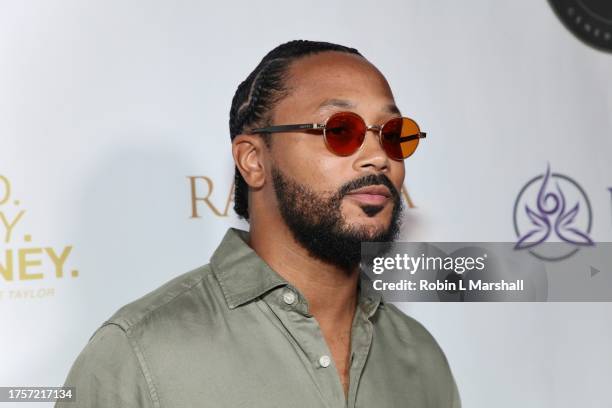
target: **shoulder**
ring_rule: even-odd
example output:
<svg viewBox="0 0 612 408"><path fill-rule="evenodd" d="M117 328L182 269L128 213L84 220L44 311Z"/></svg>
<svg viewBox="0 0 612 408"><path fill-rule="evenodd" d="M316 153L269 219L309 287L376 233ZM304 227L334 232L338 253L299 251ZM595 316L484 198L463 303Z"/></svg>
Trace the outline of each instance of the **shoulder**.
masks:
<svg viewBox="0 0 612 408"><path fill-rule="evenodd" d="M424 391L428 394L431 401L439 401L432 406L441 406L459 408L461 404L457 386L447 358L445 354L432 334L420 322L404 313L393 304L385 302L380 315L381 330L388 332L381 335L406 353L409 349L418 363L418 367L424 387ZM401 346L394 342L395 338L401 341Z"/></svg>
<svg viewBox="0 0 612 408"><path fill-rule="evenodd" d="M401 311L398 307L391 303L385 302L382 315L387 319L392 326L397 330L404 340L414 344L429 345L438 348L438 344L432 334L426 329L424 325L412 317Z"/></svg>
<svg viewBox="0 0 612 408"><path fill-rule="evenodd" d="M206 315L214 315L213 311L218 301L218 285L208 264L178 276L138 299L121 307L95 330L73 364L65 384L79 387L79 400L87 403L82 406L129 406L148 407L156 401L156 393L147 359L151 357L142 346L150 346L149 341L163 338L164 334L173 333L177 336L185 333L184 328L194 321L193 315L197 314L202 322L206 323ZM167 341L176 342L176 337ZM170 330L178 326L180 330Z"/></svg>
<svg viewBox="0 0 612 408"><path fill-rule="evenodd" d="M73 363L64 384L67 387L75 387L79 401L79 406L86 407L120 406L125 407L149 407L154 405L155 395L153 385L145 375L146 371L126 334L119 326L109 323L104 323L95 333ZM54 406L58 408L70 408L74 402L59 402Z"/></svg>
<svg viewBox="0 0 612 408"><path fill-rule="evenodd" d="M197 305L200 312L201 308L214 307L210 304L214 301L215 293L218 289L218 284L209 264L182 274L167 282L158 288L127 304L118 309L101 327L108 324L114 324L128 333L138 326L152 323L156 318L175 317L183 311L193 310L190 305Z"/></svg>
<svg viewBox="0 0 612 408"><path fill-rule="evenodd" d="M414 318L403 313L397 306L389 303L385 303L379 321L380 329L385 332L380 334L386 338L391 338L396 339L401 342L398 347L406 347L415 351L423 364L422 368L433 373L442 374L446 374L450 372L449 364L445 354L434 337L426 327Z"/></svg>

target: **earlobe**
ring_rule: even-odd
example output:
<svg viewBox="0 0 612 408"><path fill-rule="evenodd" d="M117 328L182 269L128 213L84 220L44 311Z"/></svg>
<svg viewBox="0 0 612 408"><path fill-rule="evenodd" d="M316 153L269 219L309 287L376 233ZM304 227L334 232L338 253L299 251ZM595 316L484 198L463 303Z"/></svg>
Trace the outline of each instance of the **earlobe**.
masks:
<svg viewBox="0 0 612 408"><path fill-rule="evenodd" d="M264 185L265 179L265 169L262 158L264 148L262 139L255 135L237 135L232 142L232 154L237 168L248 185L252 188L260 188Z"/></svg>

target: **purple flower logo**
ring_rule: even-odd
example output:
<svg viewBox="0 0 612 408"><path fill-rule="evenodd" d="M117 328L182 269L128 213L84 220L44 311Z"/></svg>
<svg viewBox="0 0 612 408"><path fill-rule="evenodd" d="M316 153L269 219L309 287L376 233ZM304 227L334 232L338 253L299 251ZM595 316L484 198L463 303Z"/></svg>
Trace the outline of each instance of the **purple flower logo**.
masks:
<svg viewBox="0 0 612 408"><path fill-rule="evenodd" d="M593 246L594 242L589 235L592 224L592 215L590 203L583 189L573 180L567 176L551 172L548 165L545 174L536 177L528 182L518 195L514 208L514 225L518 240L515 246L516 250L529 249L532 254L542 259L549 260L562 260L574 254L582 246ZM544 254L536 252L536 247L547 241L552 242L562 242L566 244L560 253L550 254Z"/></svg>

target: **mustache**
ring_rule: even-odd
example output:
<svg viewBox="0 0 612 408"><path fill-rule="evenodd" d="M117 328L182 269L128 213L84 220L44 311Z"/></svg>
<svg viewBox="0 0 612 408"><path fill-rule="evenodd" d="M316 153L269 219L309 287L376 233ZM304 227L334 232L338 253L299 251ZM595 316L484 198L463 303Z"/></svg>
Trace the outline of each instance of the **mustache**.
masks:
<svg viewBox="0 0 612 408"><path fill-rule="evenodd" d="M382 174L370 174L348 182L342 185L338 191L337 199L341 199L354 190L373 185L383 185L388 188L392 196L393 201L397 203L400 199L400 195L397 189L386 175Z"/></svg>

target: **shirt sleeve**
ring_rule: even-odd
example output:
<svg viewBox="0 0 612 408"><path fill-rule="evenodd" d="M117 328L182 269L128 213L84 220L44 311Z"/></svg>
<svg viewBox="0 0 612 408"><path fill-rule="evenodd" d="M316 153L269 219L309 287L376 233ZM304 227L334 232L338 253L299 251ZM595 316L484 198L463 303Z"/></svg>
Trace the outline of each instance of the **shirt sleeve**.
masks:
<svg viewBox="0 0 612 408"><path fill-rule="evenodd" d="M452 386L452 397L451 408L461 408L461 402L457 386L455 381L452 375L451 374L451 379L452 383L451 388Z"/></svg>
<svg viewBox="0 0 612 408"><path fill-rule="evenodd" d="M125 331L119 326L115 324L105 324L96 331L77 358L69 372L65 385L75 387L76 402L58 402L54 408L103 408L113 407L132 408L139 407L146 408L154 406L149 386L145 374Z"/></svg>
<svg viewBox="0 0 612 408"><path fill-rule="evenodd" d="M444 390L439 395L440 399L434 406L442 408L461 408L461 403L460 396L455 378L451 370L446 356L432 336L432 344L434 347L434 353L438 355L429 361L436 362L428 369L429 375L428 383L433 385L432 394Z"/></svg>

